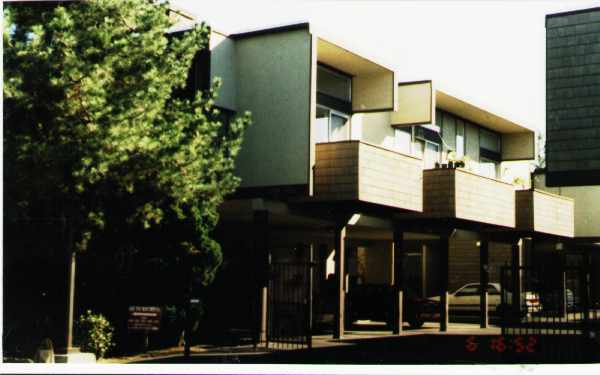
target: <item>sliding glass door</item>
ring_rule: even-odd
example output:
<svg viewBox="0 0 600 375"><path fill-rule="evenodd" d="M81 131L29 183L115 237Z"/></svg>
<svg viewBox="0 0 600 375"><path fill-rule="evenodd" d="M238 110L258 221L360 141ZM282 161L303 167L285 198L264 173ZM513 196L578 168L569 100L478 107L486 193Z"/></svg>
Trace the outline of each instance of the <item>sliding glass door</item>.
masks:
<svg viewBox="0 0 600 375"><path fill-rule="evenodd" d="M350 140L350 117L347 115L321 106L317 106L316 121L316 142L321 143L341 141Z"/></svg>

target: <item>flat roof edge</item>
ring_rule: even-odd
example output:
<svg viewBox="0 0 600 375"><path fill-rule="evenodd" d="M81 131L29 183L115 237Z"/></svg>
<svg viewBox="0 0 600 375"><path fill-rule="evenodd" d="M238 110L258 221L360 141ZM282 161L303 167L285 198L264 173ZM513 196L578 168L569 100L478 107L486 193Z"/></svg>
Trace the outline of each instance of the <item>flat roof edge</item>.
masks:
<svg viewBox="0 0 600 375"><path fill-rule="evenodd" d="M506 132L498 131L502 134L516 134L535 133L536 130L527 125L522 124L509 119L505 116L484 108L479 105L458 97L438 88L435 89L436 101L436 107L438 106L439 100L438 94L444 95L465 105L485 116L491 116L496 119L511 127L518 128L513 131ZM491 128L484 123L480 123L480 125ZM464 117L468 120L476 122L477 121ZM459 113L456 113L460 116L463 116ZM488 125L493 125L491 122Z"/></svg>
<svg viewBox="0 0 600 375"><path fill-rule="evenodd" d="M245 32L230 34L229 38L236 39L241 39L256 36L284 32L298 30L309 30L309 22L303 22L299 23L291 24L262 29Z"/></svg>
<svg viewBox="0 0 600 375"><path fill-rule="evenodd" d="M587 8L561 12L557 13L549 14L545 15L546 19L556 17L573 15L583 13L591 12L596 11L600 11L600 6L597 7Z"/></svg>

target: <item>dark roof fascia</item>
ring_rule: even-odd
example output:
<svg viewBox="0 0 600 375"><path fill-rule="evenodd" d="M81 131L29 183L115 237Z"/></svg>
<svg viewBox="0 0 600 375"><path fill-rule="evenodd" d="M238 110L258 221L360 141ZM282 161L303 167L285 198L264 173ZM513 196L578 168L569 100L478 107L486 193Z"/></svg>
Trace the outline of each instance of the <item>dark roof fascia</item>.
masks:
<svg viewBox="0 0 600 375"><path fill-rule="evenodd" d="M309 22L302 22L304 23L299 23L281 26L270 28L240 33L232 34L231 33L230 38L234 39L240 39L257 36L277 33L298 30L309 30Z"/></svg>
<svg viewBox="0 0 600 375"><path fill-rule="evenodd" d="M581 9L556 13L546 15L546 19L556 17L567 16L584 13L596 11L600 11L600 6L596 7Z"/></svg>

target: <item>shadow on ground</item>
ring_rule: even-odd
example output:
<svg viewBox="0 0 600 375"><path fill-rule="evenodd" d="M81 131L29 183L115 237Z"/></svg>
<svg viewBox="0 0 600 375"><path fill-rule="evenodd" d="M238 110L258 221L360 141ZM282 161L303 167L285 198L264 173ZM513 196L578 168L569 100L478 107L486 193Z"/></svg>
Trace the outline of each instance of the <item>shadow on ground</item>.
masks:
<svg viewBox="0 0 600 375"><path fill-rule="evenodd" d="M517 342L498 340L502 336L494 335L438 335L422 334L417 335L359 338L348 340L328 346L318 347L310 349L264 352L266 351L236 350L193 355L190 359L180 356L142 361L135 363L202 363L279 364L283 363L290 364L477 364L554 363L575 363L583 361L558 355L550 356L548 350L542 350L544 345L551 345L550 341L542 342L531 340L526 337Z"/></svg>

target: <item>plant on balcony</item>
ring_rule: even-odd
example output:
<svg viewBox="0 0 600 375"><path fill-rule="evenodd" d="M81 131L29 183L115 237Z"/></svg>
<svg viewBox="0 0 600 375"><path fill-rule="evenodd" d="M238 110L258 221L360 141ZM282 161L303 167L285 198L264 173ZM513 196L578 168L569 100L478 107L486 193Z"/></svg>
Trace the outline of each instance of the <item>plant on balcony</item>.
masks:
<svg viewBox="0 0 600 375"><path fill-rule="evenodd" d="M471 164L471 160L469 156L465 155L459 158L456 157L456 152L452 151L448 153L448 157L447 157L450 164L450 168L465 168L468 170L473 171L473 168Z"/></svg>

